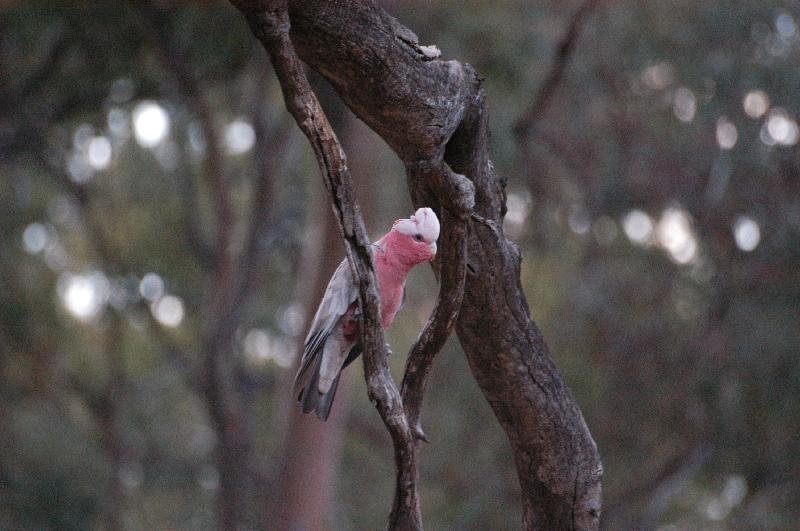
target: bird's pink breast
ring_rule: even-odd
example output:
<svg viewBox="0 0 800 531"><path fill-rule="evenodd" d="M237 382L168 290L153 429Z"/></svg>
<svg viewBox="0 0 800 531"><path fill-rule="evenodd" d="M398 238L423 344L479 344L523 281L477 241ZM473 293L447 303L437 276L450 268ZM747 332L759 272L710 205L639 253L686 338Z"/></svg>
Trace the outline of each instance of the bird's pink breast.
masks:
<svg viewBox="0 0 800 531"><path fill-rule="evenodd" d="M403 271L384 260L378 260L377 269L381 300L382 322L384 328L388 328L392 323L402 304L404 286L407 273Z"/></svg>
<svg viewBox="0 0 800 531"><path fill-rule="evenodd" d="M377 242L379 249L375 256L375 260L381 299L382 323L384 328L388 328L392 323L403 302L405 282L410 270L418 264L429 260L434 256L428 244L415 243L411 238L396 231L392 230Z"/></svg>

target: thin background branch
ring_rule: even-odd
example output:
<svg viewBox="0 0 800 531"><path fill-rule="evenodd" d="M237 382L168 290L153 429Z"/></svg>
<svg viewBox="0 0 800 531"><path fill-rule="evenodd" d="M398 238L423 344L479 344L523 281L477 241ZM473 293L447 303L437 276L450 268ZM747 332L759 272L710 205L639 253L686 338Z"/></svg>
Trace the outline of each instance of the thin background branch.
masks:
<svg viewBox="0 0 800 531"><path fill-rule="evenodd" d="M564 76L574 50L586 21L602 0L585 0L572 16L570 24L558 45L556 53L548 73L536 94L531 105L517 121L514 126L514 133L520 145L529 140L537 124L541 119Z"/></svg>

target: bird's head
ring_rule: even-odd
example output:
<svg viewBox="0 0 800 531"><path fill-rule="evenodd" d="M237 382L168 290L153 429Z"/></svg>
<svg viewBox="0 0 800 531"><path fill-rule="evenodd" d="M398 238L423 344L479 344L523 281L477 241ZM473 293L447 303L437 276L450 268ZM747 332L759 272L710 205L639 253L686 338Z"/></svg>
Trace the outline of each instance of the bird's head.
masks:
<svg viewBox="0 0 800 531"><path fill-rule="evenodd" d="M425 207L417 210L410 218L397 220L393 223L392 232L396 234L396 239L399 245L396 251L402 254L405 259L416 263L433 260L437 251L436 241L439 237L440 227L439 221L434 211L430 208Z"/></svg>

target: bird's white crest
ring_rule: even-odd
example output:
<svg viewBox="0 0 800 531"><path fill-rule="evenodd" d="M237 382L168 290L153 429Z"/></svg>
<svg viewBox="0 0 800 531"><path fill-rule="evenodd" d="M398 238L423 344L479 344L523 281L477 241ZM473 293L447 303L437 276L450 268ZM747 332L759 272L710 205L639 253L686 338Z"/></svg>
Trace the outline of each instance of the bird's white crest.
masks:
<svg viewBox="0 0 800 531"><path fill-rule="evenodd" d="M440 231L440 224L435 212L430 208L424 207L417 210L410 218L397 220L394 224L395 229L404 234L413 236L420 233L427 243L434 243L438 239Z"/></svg>

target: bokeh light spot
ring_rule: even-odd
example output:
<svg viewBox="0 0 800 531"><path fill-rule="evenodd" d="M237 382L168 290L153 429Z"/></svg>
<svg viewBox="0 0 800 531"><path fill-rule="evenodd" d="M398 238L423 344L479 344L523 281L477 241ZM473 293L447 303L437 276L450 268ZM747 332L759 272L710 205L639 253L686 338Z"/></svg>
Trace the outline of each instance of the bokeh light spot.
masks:
<svg viewBox="0 0 800 531"><path fill-rule="evenodd" d="M765 123L765 131L769 138L776 144L787 146L795 145L800 137L800 129L796 121L784 110L780 108L776 108L771 110ZM767 145L773 145L766 141ZM764 139L762 134L762 141Z"/></svg>
<svg viewBox="0 0 800 531"><path fill-rule="evenodd" d="M110 141L105 136L97 136L90 139L87 145L86 152L86 158L89 166L96 170L102 170L107 168L110 164L112 156L112 147Z"/></svg>
<svg viewBox="0 0 800 531"><path fill-rule="evenodd" d="M768 95L763 90L753 90L746 94L743 100L743 107L746 114L750 117L755 119L759 118L765 114L769 108L770 103Z"/></svg>
<svg viewBox="0 0 800 531"><path fill-rule="evenodd" d="M573 205L568 216L568 226L573 232L579 235L583 235L587 234L591 227L591 220L588 214L584 209L577 205Z"/></svg>
<svg viewBox="0 0 800 531"><path fill-rule="evenodd" d="M67 173L72 181L78 183L83 183L90 180L93 176L93 171L88 162L84 154L80 151L75 151L69 158L67 162Z"/></svg>
<svg viewBox="0 0 800 531"><path fill-rule="evenodd" d="M674 74L674 68L668 63L663 61L649 66L642 71L641 79L644 84L651 89L656 90L661 90L667 87L673 82Z"/></svg>
<svg viewBox="0 0 800 531"><path fill-rule="evenodd" d="M691 122L694 118L697 106L697 101L693 92L686 87L679 87L675 92L673 100L673 113L681 122Z"/></svg>
<svg viewBox="0 0 800 531"><path fill-rule="evenodd" d="M504 227L512 238L518 238L522 233L529 215L531 206L531 196L526 190L521 193L512 192L508 192L507 197L507 211L504 220Z"/></svg>
<svg viewBox="0 0 800 531"><path fill-rule="evenodd" d="M167 295L154 302L151 306L151 311L158 322L165 326L173 328L179 326L183 320L184 316L184 305L181 299L173 295Z"/></svg>
<svg viewBox="0 0 800 531"><path fill-rule="evenodd" d="M743 501L747 494L748 488L746 480L743 476L736 474L731 474L726 480L721 495L723 502L730 507L736 507Z"/></svg>
<svg viewBox="0 0 800 531"><path fill-rule="evenodd" d="M627 213L623 219L622 223L624 232L631 242L640 245L644 245L650 242L653 235L654 225L650 216L641 210L636 209Z"/></svg>
<svg viewBox="0 0 800 531"><path fill-rule="evenodd" d="M118 108L113 108L109 110L107 117L107 123L109 131L114 138L124 141L130 137L130 117L128 113L122 109Z"/></svg>
<svg viewBox="0 0 800 531"><path fill-rule="evenodd" d="M225 141L228 153L234 155L242 154L247 152L254 146L255 140L255 131L251 124L241 119L237 119L228 125L225 131Z"/></svg>
<svg viewBox="0 0 800 531"><path fill-rule="evenodd" d="M40 223L35 222L26 227L23 233L23 245L26 251L31 254L36 254L44 250L48 242L48 233L46 227Z"/></svg>
<svg viewBox="0 0 800 531"><path fill-rule="evenodd" d="M298 303L292 303L282 314L279 323L282 332L291 337L295 337L303 332L304 318L302 305Z"/></svg>
<svg viewBox="0 0 800 531"><path fill-rule="evenodd" d="M740 216L733 222L733 233L735 242L738 248L745 252L752 252L758 245L761 238L761 234L759 225L755 220L748 216Z"/></svg>
<svg viewBox="0 0 800 531"><path fill-rule="evenodd" d="M133 112L133 120L134 132L136 140L142 147L151 148L156 146L163 141L169 132L170 122L169 116L165 109L156 102L147 100L142 102L137 105Z"/></svg>
<svg viewBox="0 0 800 531"><path fill-rule="evenodd" d="M776 16L775 23L776 29L778 33L783 39L790 40L794 38L797 34L797 25L791 15L785 12L782 12Z"/></svg>
<svg viewBox="0 0 800 531"><path fill-rule="evenodd" d="M64 306L72 315L85 322L91 321L101 312L108 298L110 288L108 280L102 273L96 271L86 275L79 275L65 274L60 277L57 289L59 295Z"/></svg>
<svg viewBox="0 0 800 531"><path fill-rule="evenodd" d="M73 134L73 147L79 151L83 151L88 143L95 135L95 131L93 126L84 122L76 128Z"/></svg>
<svg viewBox="0 0 800 531"><path fill-rule="evenodd" d="M142 279L139 285L139 292L143 298L151 302L157 301L159 299L164 295L165 287L163 279L157 273L147 273Z"/></svg>
<svg viewBox="0 0 800 531"><path fill-rule="evenodd" d="M252 329L247 332L243 342L244 353L248 361L254 365L261 365L268 361L271 361L280 367L287 368L291 366L292 360L292 349L290 341L285 337L275 336L267 330L261 329Z"/></svg>
<svg viewBox="0 0 800 531"><path fill-rule="evenodd" d="M738 139L738 132L735 125L724 117L722 117L717 121L716 132L716 137L719 147L724 150L730 150L735 146Z"/></svg>
<svg viewBox="0 0 800 531"><path fill-rule="evenodd" d="M680 264L688 264L694 259L697 253L697 242L691 228L691 222L689 216L683 209L677 208L667 208L663 213L661 218L657 226L656 231L658 242L668 253L671 258L676 262Z"/></svg>

